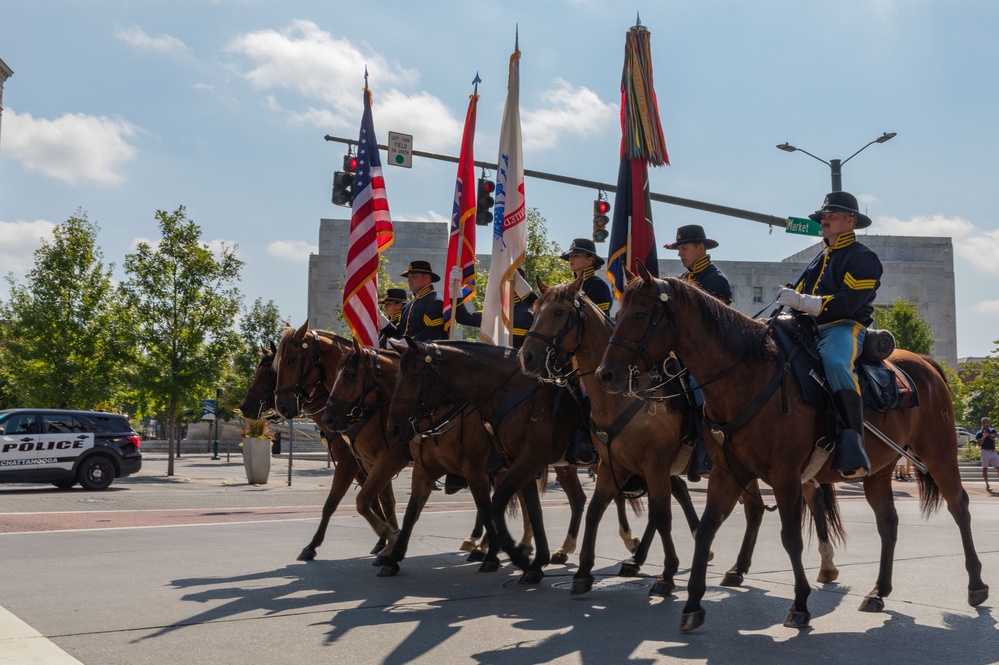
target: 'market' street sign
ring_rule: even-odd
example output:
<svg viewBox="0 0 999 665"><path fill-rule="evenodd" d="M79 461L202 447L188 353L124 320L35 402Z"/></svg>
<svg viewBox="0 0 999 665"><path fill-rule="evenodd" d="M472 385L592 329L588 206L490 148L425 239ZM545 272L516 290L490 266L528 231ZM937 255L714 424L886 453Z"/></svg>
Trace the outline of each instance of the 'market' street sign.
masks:
<svg viewBox="0 0 999 665"><path fill-rule="evenodd" d="M786 232L788 233L821 237L822 233L820 223L807 218L788 217L786 223Z"/></svg>
<svg viewBox="0 0 999 665"><path fill-rule="evenodd" d="M388 146L389 164L411 168L412 166L412 150L413 136L390 131L388 135Z"/></svg>

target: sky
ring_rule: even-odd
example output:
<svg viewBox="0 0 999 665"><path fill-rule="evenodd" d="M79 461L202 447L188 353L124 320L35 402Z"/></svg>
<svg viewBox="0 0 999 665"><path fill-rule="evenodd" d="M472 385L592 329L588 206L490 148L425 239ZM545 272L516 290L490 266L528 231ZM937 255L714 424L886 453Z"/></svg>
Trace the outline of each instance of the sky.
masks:
<svg viewBox="0 0 999 665"><path fill-rule="evenodd" d="M626 33L638 16L650 32L654 82L671 166L650 170L651 191L781 217L804 217L818 208L830 188L830 167L818 160L845 159L885 132L897 132L895 139L868 147L843 166L843 189L856 195L874 223L868 233L953 238L956 285L958 356L994 354L999 333L999 211L990 201L999 173L999 39L999 4L988 0L754 0L641 0L629 6L606 0L462 1L44 0L5 4L0 22L0 57L15 73L4 85L0 149L0 273L21 280L43 238L80 209L100 228L98 243L116 275L137 241L157 239L156 211L184 207L207 243L236 245L244 265L240 286L246 302L271 300L296 327L307 317L308 255L317 251L320 218L346 218L350 211L330 203L332 173L340 168L346 145L325 141L323 136L358 137L365 66L369 73L375 131L383 145L390 130L410 134L417 150L457 156L472 79L480 75L475 159L495 162L511 52L517 31L522 54L520 98L526 168L604 183L616 182L621 135L618 105ZM658 203L652 209L659 243L670 241L679 225L700 223L721 245L710 253L715 260L776 261L812 245L816 240L754 222ZM416 156L412 168L383 166L392 217L398 220L447 220L453 203L456 165ZM545 217L551 239L566 248L574 237L590 237L594 191L528 177L525 200ZM488 228L477 236L480 253L492 247ZM813 154L785 153L774 146L787 142Z"/></svg>

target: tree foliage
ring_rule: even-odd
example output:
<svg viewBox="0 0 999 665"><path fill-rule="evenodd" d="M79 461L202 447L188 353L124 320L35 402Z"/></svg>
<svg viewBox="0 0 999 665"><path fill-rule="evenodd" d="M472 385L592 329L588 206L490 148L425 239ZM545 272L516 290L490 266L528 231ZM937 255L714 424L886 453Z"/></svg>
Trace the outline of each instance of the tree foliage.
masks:
<svg viewBox="0 0 999 665"><path fill-rule="evenodd" d="M124 285L128 304L136 313L139 356L136 366L136 382L146 407L152 413L163 414L167 427L170 453L167 474L172 474L177 426L200 417L199 400L215 393L223 372L240 346L239 336L233 331L233 323L239 311L240 297L236 286L242 264L236 257L235 247L221 245L217 257L201 239L201 228L186 217L186 209L182 206L172 212L156 211L161 238L156 244L140 242L134 253L126 256L124 267L128 277Z"/></svg>
<svg viewBox="0 0 999 665"><path fill-rule="evenodd" d="M932 353L934 343L931 326L918 313L916 306L909 301L899 298L889 307L875 309L874 322L874 327L891 331L895 337L896 347L919 354L928 355Z"/></svg>
<svg viewBox="0 0 999 665"><path fill-rule="evenodd" d="M261 348L269 348L271 344L276 345L287 323L286 319L282 317L276 304L271 300L265 303L258 297L251 308L243 313L240 322L240 342L229 369L223 377L221 383L224 390L218 409L219 416L226 421L231 420L251 384L262 354Z"/></svg>
<svg viewBox="0 0 999 665"><path fill-rule="evenodd" d="M120 291L111 278L113 265L105 266L96 241L99 227L90 221L82 210L55 227L53 241L44 241L34 254L35 266L27 272L25 284L18 284L10 273L6 278L10 286L10 298L0 304L0 318L9 322L0 328L3 352L0 356L0 383L6 405L65 408L120 410L128 388L127 368L134 353L133 323Z"/></svg>
<svg viewBox="0 0 999 665"><path fill-rule="evenodd" d="M966 398L965 422L975 425L979 424L982 417L987 417L994 421L999 420L999 340L994 342L997 346L993 355L987 357L982 361L965 365L962 374L971 377L964 386Z"/></svg>

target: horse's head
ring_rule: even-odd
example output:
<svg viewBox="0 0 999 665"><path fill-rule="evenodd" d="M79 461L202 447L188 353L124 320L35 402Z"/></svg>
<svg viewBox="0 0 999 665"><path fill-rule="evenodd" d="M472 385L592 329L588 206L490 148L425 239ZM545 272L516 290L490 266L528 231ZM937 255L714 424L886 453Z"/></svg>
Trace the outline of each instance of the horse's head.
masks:
<svg viewBox="0 0 999 665"><path fill-rule="evenodd" d="M630 280L623 295L621 307L617 313L615 329L596 373L598 379L607 392L620 393L638 373L652 369L662 361L672 351L676 341L676 320L672 301L672 289L669 281L654 278L640 261L637 275ZM650 353L650 349L654 344L657 356L654 360Z"/></svg>
<svg viewBox="0 0 999 665"><path fill-rule="evenodd" d="M341 432L349 429L352 424L364 417L366 408L377 403L382 381L382 368L376 351L359 345L355 341L352 348L343 355L328 399L323 417L323 425L331 431Z"/></svg>
<svg viewBox="0 0 999 665"><path fill-rule="evenodd" d="M308 329L308 320L298 329L286 328L277 346L273 363L276 374L275 395L275 409L283 418L292 418L300 415L305 404L317 400L317 391L323 388L326 372L321 355L323 344L329 346L333 343L328 340L324 342L320 335ZM325 402L327 395L323 392L321 401Z"/></svg>
<svg viewBox="0 0 999 665"><path fill-rule="evenodd" d="M390 408L387 426L389 433L396 441L401 443L409 441L416 435L418 424L424 421L429 422L434 411L446 395L446 387L441 376L440 359L440 348L436 345L422 343L407 336L406 347L401 356L398 374Z"/></svg>
<svg viewBox="0 0 999 665"><path fill-rule="evenodd" d="M261 346L262 357L255 372L252 382L239 406L240 412L248 418L259 419L268 411L274 408L274 392L276 388L276 374L273 367L273 359L276 351L276 347L272 341L269 349Z"/></svg>
<svg viewBox="0 0 999 665"><path fill-rule="evenodd" d="M569 283L548 287L539 282L541 295L535 307L534 321L519 352L521 367L524 372L542 379L555 379L571 371L571 356L580 346L584 328L584 295L582 291L583 278L582 273L577 279Z"/></svg>

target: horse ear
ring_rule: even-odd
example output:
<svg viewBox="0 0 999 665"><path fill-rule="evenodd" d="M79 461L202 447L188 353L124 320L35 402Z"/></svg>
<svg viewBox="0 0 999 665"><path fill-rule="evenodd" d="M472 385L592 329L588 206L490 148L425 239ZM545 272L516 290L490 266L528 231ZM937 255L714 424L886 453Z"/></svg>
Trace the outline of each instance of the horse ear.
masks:
<svg viewBox="0 0 999 665"><path fill-rule="evenodd" d="M298 338L303 338L308 331L309 320L307 318L304 324L296 331L295 336Z"/></svg>
<svg viewBox="0 0 999 665"><path fill-rule="evenodd" d="M539 292L542 296L548 289L550 287L542 280L540 276L536 276L536 284L539 290Z"/></svg>
<svg viewBox="0 0 999 665"><path fill-rule="evenodd" d="M357 353L361 353L361 346L356 338L352 338L352 346L353 350Z"/></svg>
<svg viewBox="0 0 999 665"><path fill-rule="evenodd" d="M646 284L652 284L653 278L646 267L643 262L639 260L637 263L638 271L639 275Z"/></svg>
<svg viewBox="0 0 999 665"><path fill-rule="evenodd" d="M263 356L266 356L268 353L268 349L266 348L261 344L262 345L259 345L260 350Z"/></svg>
<svg viewBox="0 0 999 665"><path fill-rule="evenodd" d="M571 288L574 292L582 291L584 281L585 271L580 271L579 277L576 277L572 283Z"/></svg>
<svg viewBox="0 0 999 665"><path fill-rule="evenodd" d="M623 272L625 279L625 283L629 284L638 277L633 273L631 271L628 266L623 266Z"/></svg>
<svg viewBox="0 0 999 665"><path fill-rule="evenodd" d="M419 352L418 342L411 336L407 335L405 339L409 349L413 350L415 352Z"/></svg>
<svg viewBox="0 0 999 665"><path fill-rule="evenodd" d="M276 347L275 342L274 344L273 339L270 343L270 349L272 353L276 353L277 348Z"/></svg>

